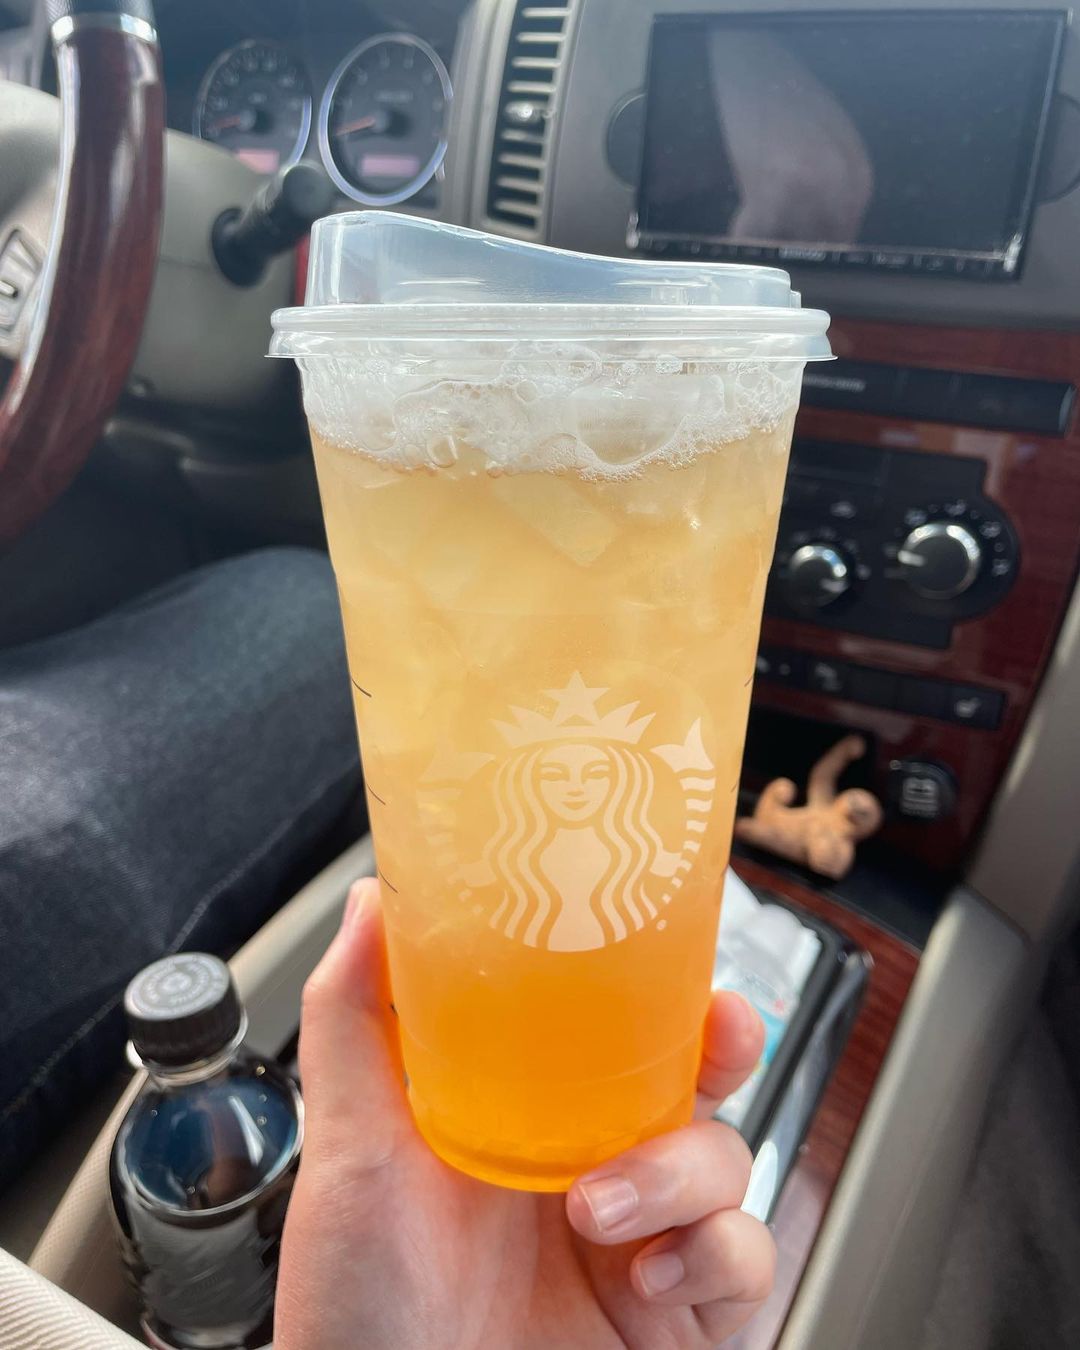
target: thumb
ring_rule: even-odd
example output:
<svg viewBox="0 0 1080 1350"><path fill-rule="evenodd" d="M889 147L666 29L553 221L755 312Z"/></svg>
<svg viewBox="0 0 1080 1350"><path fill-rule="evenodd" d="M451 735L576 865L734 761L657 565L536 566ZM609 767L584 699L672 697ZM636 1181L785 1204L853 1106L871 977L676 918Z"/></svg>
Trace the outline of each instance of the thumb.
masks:
<svg viewBox="0 0 1080 1350"><path fill-rule="evenodd" d="M378 884L372 877L355 882L350 890L340 931L305 986L299 1045L300 1071L305 1103L305 1151L324 1156L346 1152L354 1166L378 1166L388 1158L405 1133L414 1129L407 1103L396 1016L392 1007Z"/></svg>

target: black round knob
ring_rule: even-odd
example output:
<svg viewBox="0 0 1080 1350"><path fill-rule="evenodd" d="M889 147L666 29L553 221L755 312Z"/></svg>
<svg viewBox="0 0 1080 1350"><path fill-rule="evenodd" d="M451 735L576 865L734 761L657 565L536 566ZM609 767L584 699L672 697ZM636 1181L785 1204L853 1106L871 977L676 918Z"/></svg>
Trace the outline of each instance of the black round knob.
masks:
<svg viewBox="0 0 1080 1350"><path fill-rule="evenodd" d="M795 550L788 563L785 576L785 587L789 600L799 608L821 608L834 602L849 589L851 582L849 566L841 552L831 545L824 543L809 543Z"/></svg>
<svg viewBox="0 0 1080 1350"><path fill-rule="evenodd" d="M959 596L977 580L982 561L982 554L979 542L965 526L947 521L931 521L911 531L901 546L897 556L904 580L918 594L929 599L944 600Z"/></svg>

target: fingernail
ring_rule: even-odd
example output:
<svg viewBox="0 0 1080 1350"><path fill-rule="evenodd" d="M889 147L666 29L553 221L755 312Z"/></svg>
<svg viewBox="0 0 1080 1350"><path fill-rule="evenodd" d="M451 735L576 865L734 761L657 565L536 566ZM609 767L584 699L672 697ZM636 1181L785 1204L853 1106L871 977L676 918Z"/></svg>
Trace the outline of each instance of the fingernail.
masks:
<svg viewBox="0 0 1080 1350"><path fill-rule="evenodd" d="M365 905L365 888L361 881L356 881L350 888L348 893L342 921L342 928L350 928L363 912Z"/></svg>
<svg viewBox="0 0 1080 1350"><path fill-rule="evenodd" d="M753 1054L760 1054L759 1048L764 1036L764 1029L761 1016L750 1002L743 995L732 995L733 1005L737 1010L728 1051L745 1058Z"/></svg>
<svg viewBox="0 0 1080 1350"><path fill-rule="evenodd" d="M621 1176L610 1176L579 1184L598 1229L604 1233L630 1216L638 1208L639 1198L636 1189L630 1181Z"/></svg>
<svg viewBox="0 0 1080 1350"><path fill-rule="evenodd" d="M732 1009L738 1009L736 1016L737 1022L741 1024L739 1030L744 1032L755 1030L760 1022L760 1016L755 1008L744 995L732 992L730 997Z"/></svg>
<svg viewBox="0 0 1080 1350"><path fill-rule="evenodd" d="M645 1294L650 1297L670 1291L682 1282L685 1276L685 1269L683 1261L677 1253L668 1251L653 1254L640 1259L638 1263L638 1277Z"/></svg>

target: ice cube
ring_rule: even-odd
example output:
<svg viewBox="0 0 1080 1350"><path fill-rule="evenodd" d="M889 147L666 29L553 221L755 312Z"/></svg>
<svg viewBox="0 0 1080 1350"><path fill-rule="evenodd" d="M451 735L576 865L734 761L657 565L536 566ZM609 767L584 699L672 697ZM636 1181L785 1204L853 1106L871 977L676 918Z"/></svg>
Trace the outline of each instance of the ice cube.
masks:
<svg viewBox="0 0 1080 1350"><path fill-rule="evenodd" d="M491 481L490 490L518 518L571 561L583 567L592 563L608 548L618 533L616 524L589 500L590 487L567 476L548 474L530 474L526 476L511 475Z"/></svg>

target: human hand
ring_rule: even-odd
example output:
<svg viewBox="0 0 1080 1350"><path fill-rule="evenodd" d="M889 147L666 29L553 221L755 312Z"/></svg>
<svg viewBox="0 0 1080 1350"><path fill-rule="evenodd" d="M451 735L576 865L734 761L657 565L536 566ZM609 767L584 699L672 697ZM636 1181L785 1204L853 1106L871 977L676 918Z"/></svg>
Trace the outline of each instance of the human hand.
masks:
<svg viewBox="0 0 1080 1350"><path fill-rule="evenodd" d="M771 1290L774 1262L773 1242L765 1226L739 1209L750 1173L750 1153L735 1131L708 1118L713 1108L749 1074L762 1052L763 1030L755 1012L736 994L716 994L708 1012L699 1085L703 1120L641 1144L578 1180L566 1196L509 1191L473 1179L444 1164L423 1141L409 1111L386 967L377 882L368 879L353 886L341 930L306 987L299 1056L307 1111L305 1146L284 1232L275 1321L275 1350L660 1350L710 1350L746 1322Z"/></svg>

